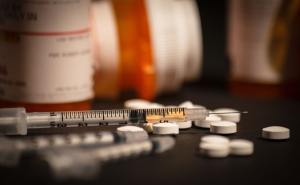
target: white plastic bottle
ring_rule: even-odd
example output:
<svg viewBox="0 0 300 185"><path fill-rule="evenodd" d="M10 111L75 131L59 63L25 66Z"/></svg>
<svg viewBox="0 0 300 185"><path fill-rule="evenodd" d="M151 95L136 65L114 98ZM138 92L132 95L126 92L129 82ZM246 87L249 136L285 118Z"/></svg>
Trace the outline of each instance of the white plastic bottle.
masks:
<svg viewBox="0 0 300 185"><path fill-rule="evenodd" d="M1 15L0 18L0 59L1 71L6 71L0 73L0 107L10 107L23 106L29 111L75 110L90 109L90 100L93 96L92 83L92 75L93 75L90 38L89 18L90 0L28 0L24 1L10 0L5 0L0 2Z"/></svg>

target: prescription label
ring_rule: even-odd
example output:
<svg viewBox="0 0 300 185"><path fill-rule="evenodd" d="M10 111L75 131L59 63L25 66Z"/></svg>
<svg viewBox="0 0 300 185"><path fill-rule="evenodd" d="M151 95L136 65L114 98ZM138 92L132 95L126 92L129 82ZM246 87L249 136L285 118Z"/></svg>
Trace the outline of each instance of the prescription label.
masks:
<svg viewBox="0 0 300 185"><path fill-rule="evenodd" d="M86 100L92 98L93 94L92 87L92 74L93 76L89 23L89 1L85 0L33 0L15 1L8 0L0 2L0 59L0 99L5 100L21 102L40 103L63 103Z"/></svg>

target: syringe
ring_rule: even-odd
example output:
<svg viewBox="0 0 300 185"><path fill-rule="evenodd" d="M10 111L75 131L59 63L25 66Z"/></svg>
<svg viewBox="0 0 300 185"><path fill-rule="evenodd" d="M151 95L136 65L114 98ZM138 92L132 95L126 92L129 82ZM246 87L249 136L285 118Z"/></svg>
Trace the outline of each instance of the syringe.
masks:
<svg viewBox="0 0 300 185"><path fill-rule="evenodd" d="M164 108L142 109L130 109L108 110L73 111L59 112L38 112L26 113L25 108L5 108L0 110L0 135L27 135L27 129L49 128L58 127L70 127L93 126L118 125L125 125L129 124L138 125L149 122L153 123L166 122L181 122L191 120L203 120L209 115L208 111L204 108Z"/></svg>
<svg viewBox="0 0 300 185"><path fill-rule="evenodd" d="M38 112L26 113L25 108L8 108L0 109L0 135L27 135L27 129L49 128L58 127L70 127L93 126L118 125L125 125L129 124L136 125L141 125L147 123L172 122L182 122L192 120L203 120L210 114L204 107L190 108L162 108L140 109L125 109L103 110L76 111L54 112ZM220 114L226 114L225 112Z"/></svg>
<svg viewBox="0 0 300 185"><path fill-rule="evenodd" d="M107 146L99 148L91 148L87 150L82 150L78 147L77 150L54 150L48 151L44 153L43 157L49 164L51 168L55 179L58 180L76 179L83 180L90 180L98 176L99 176L99 169L101 165L110 162L137 157L153 154L162 153L173 148L175 144L175 139L169 136L164 137L158 137L143 141L139 141L131 143L125 143Z"/></svg>
<svg viewBox="0 0 300 185"><path fill-rule="evenodd" d="M57 149L66 149L83 148L88 149L88 148L104 146L115 144L124 143L128 143L147 140L149 137L147 131L143 131L129 132L131 131L121 132L117 131L117 132L102 131L100 132L90 132L78 134L51 135L47 136L42 136L28 137L20 139L11 139L4 136L0 137L0 144L1 148L0 153L0 165L12 167L17 165L22 155L36 154L41 152L46 151Z"/></svg>

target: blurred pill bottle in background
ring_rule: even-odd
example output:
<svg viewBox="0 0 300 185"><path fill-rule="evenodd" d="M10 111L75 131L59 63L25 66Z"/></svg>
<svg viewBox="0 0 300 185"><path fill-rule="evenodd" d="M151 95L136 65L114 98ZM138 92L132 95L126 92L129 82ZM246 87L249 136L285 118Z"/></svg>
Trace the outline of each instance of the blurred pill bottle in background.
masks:
<svg viewBox="0 0 300 185"><path fill-rule="evenodd" d="M269 98L280 97L300 97L300 58L299 54L300 44L300 20L300 1L296 0L269 0L265 1L255 0L229 0L228 9L228 53L231 66L231 74L229 86L232 92L240 94Z"/></svg>
<svg viewBox="0 0 300 185"><path fill-rule="evenodd" d="M95 80L95 94L96 98L105 99L117 99L123 91L134 90L138 98L152 100L157 96L164 93L173 93L179 90L184 82L198 80L201 73L202 61L202 38L200 18L196 2L193 0L183 0L179 1L175 0L110 0L93 1L92 8L92 23L94 58L96 65Z"/></svg>
<svg viewBox="0 0 300 185"><path fill-rule="evenodd" d="M93 83L92 79L93 73L89 23L90 17L90 0L28 0L24 1L10 0L4 0L0 2L0 68L0 107L25 107L27 111L53 111L76 110L85 110L90 109L90 101L93 97Z"/></svg>

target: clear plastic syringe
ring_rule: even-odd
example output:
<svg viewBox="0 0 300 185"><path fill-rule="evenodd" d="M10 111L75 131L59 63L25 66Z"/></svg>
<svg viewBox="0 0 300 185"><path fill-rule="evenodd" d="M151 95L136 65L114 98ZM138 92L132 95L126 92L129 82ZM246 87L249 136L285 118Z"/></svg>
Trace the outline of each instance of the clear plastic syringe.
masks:
<svg viewBox="0 0 300 185"><path fill-rule="evenodd" d="M93 126L116 125L125 125L129 124L136 125L141 125L147 123L172 122L182 122L192 120L203 120L210 114L204 107L190 108L162 108L140 109L125 109L103 110L77 111L53 112L36 112L26 113L25 108L8 108L0 109L0 135L27 135L27 129L49 128L58 127L70 127Z"/></svg>
<svg viewBox="0 0 300 185"><path fill-rule="evenodd" d="M78 134L51 135L45 136L41 136L29 137L18 139L13 139L6 137L0 137L0 144L1 148L0 153L0 166L6 166L13 167L17 165L22 155L27 155L37 154L41 152L46 151L57 149L70 149L82 148L86 149L91 148L98 148L102 146L106 146L116 144L124 143L128 143L147 140L149 137L147 131L141 131L129 132L131 131L122 132L116 131L118 132L101 131L103 132L90 132Z"/></svg>

